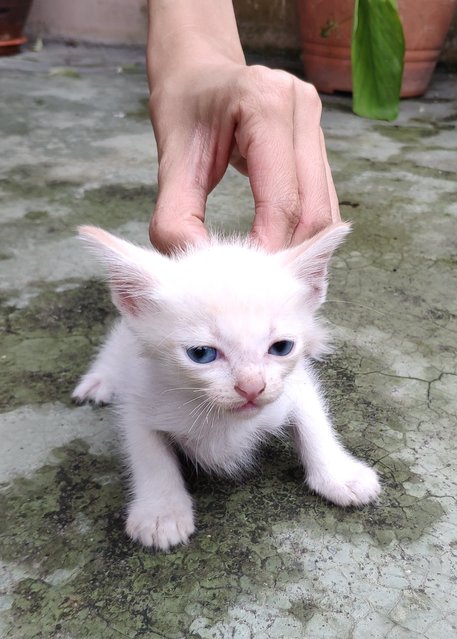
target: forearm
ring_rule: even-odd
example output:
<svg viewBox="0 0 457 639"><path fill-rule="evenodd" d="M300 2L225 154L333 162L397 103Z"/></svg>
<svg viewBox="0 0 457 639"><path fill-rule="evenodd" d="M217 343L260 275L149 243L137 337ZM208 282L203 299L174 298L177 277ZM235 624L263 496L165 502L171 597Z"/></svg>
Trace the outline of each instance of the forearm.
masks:
<svg viewBox="0 0 457 639"><path fill-rule="evenodd" d="M159 80L169 75L173 70L194 60L209 62L219 57L239 63L245 63L239 37L233 7L231 0L148 0L149 19L147 57L148 74L150 89Z"/></svg>

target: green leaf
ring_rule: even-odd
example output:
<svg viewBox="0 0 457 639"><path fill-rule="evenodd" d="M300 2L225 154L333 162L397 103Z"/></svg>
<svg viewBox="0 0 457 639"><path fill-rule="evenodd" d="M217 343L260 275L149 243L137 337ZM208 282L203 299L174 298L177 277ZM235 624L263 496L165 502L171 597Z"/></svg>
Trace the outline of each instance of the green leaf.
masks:
<svg viewBox="0 0 457 639"><path fill-rule="evenodd" d="M352 64L353 110L356 114L373 119L392 120L397 118L404 61L404 35L397 9L396 0L355 0L352 40Z"/></svg>

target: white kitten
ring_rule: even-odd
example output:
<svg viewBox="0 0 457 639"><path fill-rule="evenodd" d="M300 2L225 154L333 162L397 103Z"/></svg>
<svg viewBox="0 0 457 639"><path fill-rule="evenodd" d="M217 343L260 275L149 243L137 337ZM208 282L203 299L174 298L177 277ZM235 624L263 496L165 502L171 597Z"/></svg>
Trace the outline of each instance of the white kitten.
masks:
<svg viewBox="0 0 457 639"><path fill-rule="evenodd" d="M323 347L323 332L316 323L315 312L325 299L327 265L331 255L349 231L349 225L337 224L299 246L271 255L245 241L214 241L169 258L153 250L139 248L95 227L81 227L80 233L107 265L113 301L122 317L72 396L79 401L109 402L114 399L118 407L133 480L133 500L129 507L127 534L145 545L165 549L188 540L194 529L192 502L181 476L175 445L207 470L233 475L249 465L260 442L269 434L292 431L310 488L339 506L362 505L375 500L381 489L376 473L345 450L332 429L309 362Z"/></svg>

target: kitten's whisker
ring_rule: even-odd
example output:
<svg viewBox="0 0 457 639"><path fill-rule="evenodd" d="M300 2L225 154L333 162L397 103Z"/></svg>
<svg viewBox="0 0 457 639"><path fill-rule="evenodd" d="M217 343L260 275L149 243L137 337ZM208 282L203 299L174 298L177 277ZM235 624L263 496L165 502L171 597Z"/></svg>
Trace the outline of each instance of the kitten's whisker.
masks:
<svg viewBox="0 0 457 639"><path fill-rule="evenodd" d="M198 448L203 439L204 435L207 430L204 426L208 425L208 419L211 413L213 418L210 428L213 430L217 413L217 412L213 411L214 406L216 406L216 403L214 399L210 399L208 409L206 413L205 420L200 423L200 427L197 433L196 447ZM221 409L217 405L217 410Z"/></svg>
<svg viewBox="0 0 457 639"><path fill-rule="evenodd" d="M191 426L188 431L188 434L190 434L201 416L205 412L206 408L206 406L210 400L209 398L208 398L204 400L204 401L191 411L190 415L191 415L195 412L198 411L196 416Z"/></svg>
<svg viewBox="0 0 457 639"><path fill-rule="evenodd" d="M201 409L194 420L188 432L189 434L197 426L195 445L195 454L198 455L198 449L200 445L208 426L210 417L212 415L211 430L215 422L216 412L213 410L216 405L216 401L208 397L201 405ZM204 415L203 419L200 418Z"/></svg>
<svg viewBox="0 0 457 639"><path fill-rule="evenodd" d="M181 388L178 387L174 388L166 388L163 392L162 390L161 395L163 395L166 393L171 393L174 391L185 390L189 390L195 393L195 392L200 391L202 390L201 386L194 386L196 387L190 386L184 386Z"/></svg>
<svg viewBox="0 0 457 639"><path fill-rule="evenodd" d="M202 413L199 413L200 408L203 408L206 403L207 400L203 400L196 406L193 407L189 414L189 417L194 417L197 413L200 417Z"/></svg>
<svg viewBox="0 0 457 639"><path fill-rule="evenodd" d="M210 401L209 398L206 398L195 407L190 411L189 415L192 416L202 407L205 407L208 402Z"/></svg>
<svg viewBox="0 0 457 639"><path fill-rule="evenodd" d="M181 406L184 406L190 403L192 403L196 401L198 401L202 399L207 396L204 394L202 394L183 403Z"/></svg>

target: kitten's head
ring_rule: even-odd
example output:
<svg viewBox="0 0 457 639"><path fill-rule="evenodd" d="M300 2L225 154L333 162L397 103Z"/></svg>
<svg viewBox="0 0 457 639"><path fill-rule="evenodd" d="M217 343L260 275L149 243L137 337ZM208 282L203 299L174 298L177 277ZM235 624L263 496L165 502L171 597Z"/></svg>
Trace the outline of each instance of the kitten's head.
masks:
<svg viewBox="0 0 457 639"><path fill-rule="evenodd" d="M349 225L341 223L328 228L299 246L272 255L246 241L217 241L168 257L153 250L140 248L95 227L81 227L79 231L82 238L89 242L107 266L113 301L139 339L144 352L152 357L161 367L162 379L172 388L188 389L190 394L200 394L216 407L240 415L249 414L278 398L283 391L285 381L298 362L307 356L315 356L322 344L322 332L315 321L315 313L325 299L327 267L331 255L349 231Z"/></svg>

